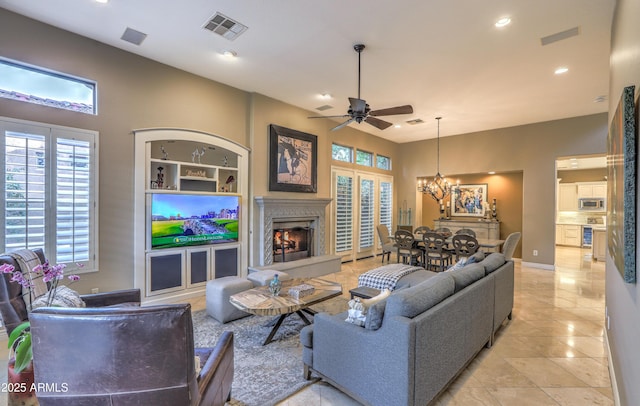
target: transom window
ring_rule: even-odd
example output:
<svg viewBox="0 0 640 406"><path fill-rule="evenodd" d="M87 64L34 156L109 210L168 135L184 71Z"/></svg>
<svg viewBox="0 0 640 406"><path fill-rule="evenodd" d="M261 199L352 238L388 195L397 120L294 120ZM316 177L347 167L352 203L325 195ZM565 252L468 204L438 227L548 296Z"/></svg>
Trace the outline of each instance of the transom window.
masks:
<svg viewBox="0 0 640 406"><path fill-rule="evenodd" d="M376 155L376 165L378 169L387 170L391 170L391 158L381 155L377 154L379 155Z"/></svg>
<svg viewBox="0 0 640 406"><path fill-rule="evenodd" d="M372 153L360 150L356 150L356 164L366 166L372 167L373 165L373 155Z"/></svg>
<svg viewBox="0 0 640 406"><path fill-rule="evenodd" d="M96 83L88 80L78 78L10 60L0 57L0 97L20 101L89 114L96 114Z"/></svg>
<svg viewBox="0 0 640 406"><path fill-rule="evenodd" d="M332 144L332 159L344 162L353 163L353 150L351 147L347 147L336 144Z"/></svg>

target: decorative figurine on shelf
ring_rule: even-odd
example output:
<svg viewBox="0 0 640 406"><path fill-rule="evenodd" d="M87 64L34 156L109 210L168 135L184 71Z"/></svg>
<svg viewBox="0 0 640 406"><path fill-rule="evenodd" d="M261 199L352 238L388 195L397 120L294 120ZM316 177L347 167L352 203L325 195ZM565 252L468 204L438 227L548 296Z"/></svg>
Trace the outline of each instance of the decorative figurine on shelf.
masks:
<svg viewBox="0 0 640 406"><path fill-rule="evenodd" d="M165 149L163 145L161 143L160 149L163 156L162 158L163 160L167 160L168 158L168 154Z"/></svg>
<svg viewBox="0 0 640 406"><path fill-rule="evenodd" d="M492 216L494 220L497 220L497 200L494 198L492 202Z"/></svg>
<svg viewBox="0 0 640 406"><path fill-rule="evenodd" d="M278 296L281 289L282 284L278 277L278 274L275 274L273 279L272 280L269 285L269 289L271 293L272 296Z"/></svg>
<svg viewBox="0 0 640 406"><path fill-rule="evenodd" d="M228 167L228 160L227 155L225 155L223 161L223 165L224 167Z"/></svg>
<svg viewBox="0 0 640 406"><path fill-rule="evenodd" d="M164 181L164 175L162 172L164 168L161 166L157 168L158 172L157 176L156 183L158 189L162 189L164 184L163 179Z"/></svg>
<svg viewBox="0 0 640 406"><path fill-rule="evenodd" d="M204 157L205 152L205 148L203 147L200 148L200 149L196 147L195 151L192 154L192 162L195 163L196 163L196 156L197 158L198 164L201 164L201 159L203 155Z"/></svg>

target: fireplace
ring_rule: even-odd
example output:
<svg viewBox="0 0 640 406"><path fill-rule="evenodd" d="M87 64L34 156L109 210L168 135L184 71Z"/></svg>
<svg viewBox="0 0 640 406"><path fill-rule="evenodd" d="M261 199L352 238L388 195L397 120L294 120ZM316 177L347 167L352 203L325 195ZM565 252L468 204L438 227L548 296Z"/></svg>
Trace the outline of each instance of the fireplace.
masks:
<svg viewBox="0 0 640 406"><path fill-rule="evenodd" d="M265 197L256 197L255 200L258 207L257 230L261 238L257 239L258 249L254 253L253 264L259 266L268 265L273 263L290 262L306 258L325 255L325 210L331 199L316 198L312 199L289 199Z"/></svg>
<svg viewBox="0 0 640 406"><path fill-rule="evenodd" d="M280 223L274 222L273 229L273 262L287 262L309 257L314 255L313 250L313 237L314 231L311 222L282 222Z"/></svg>

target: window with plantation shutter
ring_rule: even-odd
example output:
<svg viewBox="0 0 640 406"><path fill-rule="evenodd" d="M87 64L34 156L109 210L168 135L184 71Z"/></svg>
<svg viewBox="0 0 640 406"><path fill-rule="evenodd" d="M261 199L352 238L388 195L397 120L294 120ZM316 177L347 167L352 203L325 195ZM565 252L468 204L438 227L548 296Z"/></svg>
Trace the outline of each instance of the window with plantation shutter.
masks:
<svg viewBox="0 0 640 406"><path fill-rule="evenodd" d="M1 208L4 219L4 230L0 231L0 250L9 251L24 248L42 248L51 263L66 264L68 270L77 272L78 263L83 265L82 271L95 270L97 253L97 155L96 151L97 133L93 132L7 119L0 119L2 163L0 167L3 172L0 183L4 192L4 203Z"/></svg>
<svg viewBox="0 0 640 406"><path fill-rule="evenodd" d="M374 246L374 231L375 211L374 188L374 180L371 179L361 178L360 183L360 210L359 247L360 251Z"/></svg>
<svg viewBox="0 0 640 406"><path fill-rule="evenodd" d="M379 224L383 224L387 226L388 230L392 230L392 182L380 181L379 194Z"/></svg>
<svg viewBox="0 0 640 406"><path fill-rule="evenodd" d="M335 179L335 214L334 218L335 224L335 252L339 253L351 251L353 247L353 209L352 205L353 197L353 177L347 176L337 175Z"/></svg>

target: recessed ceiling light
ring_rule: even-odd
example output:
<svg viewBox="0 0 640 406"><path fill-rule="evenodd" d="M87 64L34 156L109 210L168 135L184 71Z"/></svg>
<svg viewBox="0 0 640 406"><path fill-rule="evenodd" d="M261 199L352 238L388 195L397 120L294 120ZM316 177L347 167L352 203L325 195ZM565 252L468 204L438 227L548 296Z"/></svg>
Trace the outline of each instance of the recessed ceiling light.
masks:
<svg viewBox="0 0 640 406"><path fill-rule="evenodd" d="M221 54L222 56L228 59L233 59L237 57L237 53L235 51L229 50L225 50L221 52Z"/></svg>
<svg viewBox="0 0 640 406"><path fill-rule="evenodd" d="M327 100L332 98L331 94L329 93L321 93L320 96L321 99Z"/></svg>
<svg viewBox="0 0 640 406"><path fill-rule="evenodd" d="M553 72L557 75L563 74L569 71L570 70L566 67L559 67Z"/></svg>
<svg viewBox="0 0 640 406"><path fill-rule="evenodd" d="M104 4L108 3L109 0L94 0L98 3L100 3Z"/></svg>
<svg viewBox="0 0 640 406"><path fill-rule="evenodd" d="M495 24L496 27L499 28L505 27L511 23L511 19L508 17L502 17L504 18L500 18Z"/></svg>
<svg viewBox="0 0 640 406"><path fill-rule="evenodd" d="M489 175L493 175L497 172L493 171L488 172Z"/></svg>
<svg viewBox="0 0 640 406"><path fill-rule="evenodd" d="M607 100L607 96L603 95L596 97L594 100L595 103L601 103L606 101Z"/></svg>
<svg viewBox="0 0 640 406"><path fill-rule="evenodd" d="M401 125L400 124L396 124L395 123L394 128L401 128Z"/></svg>

